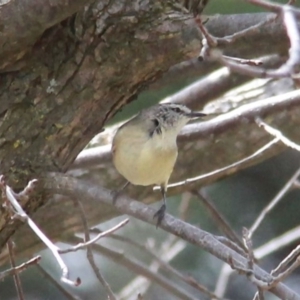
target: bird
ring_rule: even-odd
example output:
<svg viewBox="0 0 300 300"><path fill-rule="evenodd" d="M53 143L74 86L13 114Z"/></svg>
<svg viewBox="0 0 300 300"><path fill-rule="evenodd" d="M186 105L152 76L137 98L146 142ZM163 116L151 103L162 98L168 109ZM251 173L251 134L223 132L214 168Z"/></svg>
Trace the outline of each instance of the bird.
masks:
<svg viewBox="0 0 300 300"><path fill-rule="evenodd" d="M166 209L166 194L168 182L174 167L178 154L177 137L181 129L192 119L207 116L203 113L193 111L184 105L171 103L162 103L142 110L135 116L117 129L112 142L112 154L114 166L121 175L128 181L122 189L130 183L134 185L145 186L157 185L160 186L163 202L158 211L154 214L153 218L157 218L157 227L159 226L164 217Z"/></svg>

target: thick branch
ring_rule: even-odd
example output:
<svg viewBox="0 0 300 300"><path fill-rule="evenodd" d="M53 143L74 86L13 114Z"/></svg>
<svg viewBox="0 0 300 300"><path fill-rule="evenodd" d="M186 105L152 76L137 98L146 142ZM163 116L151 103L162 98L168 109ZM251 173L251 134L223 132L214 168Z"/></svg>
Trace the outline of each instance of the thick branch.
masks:
<svg viewBox="0 0 300 300"><path fill-rule="evenodd" d="M225 262L238 268L248 269L248 262L246 258L220 242L211 234L202 230L199 228L177 219L167 214L162 222L161 227L165 230L205 250ZM46 189L55 192L63 193L74 197L80 197L94 201L100 201L103 203L112 205L113 197L111 191L83 181L57 175L53 180L46 179L43 183ZM115 206L121 213L130 215L151 224L155 224L155 220L153 220L153 216L155 209L144 205L127 197L120 197ZM300 299L300 296L295 293L282 283L279 283L269 290L281 299ZM262 278L267 281L271 281L271 276L259 267L255 265L253 269L255 277Z"/></svg>

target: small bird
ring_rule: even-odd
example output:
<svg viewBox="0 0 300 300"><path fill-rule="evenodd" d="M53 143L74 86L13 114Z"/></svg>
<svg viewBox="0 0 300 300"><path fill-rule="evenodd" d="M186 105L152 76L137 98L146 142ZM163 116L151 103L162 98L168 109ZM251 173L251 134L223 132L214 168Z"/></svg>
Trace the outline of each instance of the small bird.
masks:
<svg viewBox="0 0 300 300"><path fill-rule="evenodd" d="M178 152L176 139L180 131L191 119L206 116L206 114L199 112L194 112L184 105L167 103L165 104L159 104L143 110L137 115L121 126L117 131L113 139L112 146L113 162L119 173L126 178L128 182L123 188L129 183L142 186L157 185L161 186L161 191L163 198L163 204L153 217L157 219L157 226L162 222L166 209L166 194L168 182L176 161Z"/></svg>

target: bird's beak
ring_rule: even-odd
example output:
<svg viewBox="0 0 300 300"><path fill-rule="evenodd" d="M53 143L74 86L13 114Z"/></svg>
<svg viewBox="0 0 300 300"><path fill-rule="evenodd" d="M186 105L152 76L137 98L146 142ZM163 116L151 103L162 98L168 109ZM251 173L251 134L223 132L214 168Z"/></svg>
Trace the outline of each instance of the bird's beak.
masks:
<svg viewBox="0 0 300 300"><path fill-rule="evenodd" d="M186 116L192 119L193 118L198 118L207 116L207 114L200 112L195 112L191 111L191 112L186 114Z"/></svg>

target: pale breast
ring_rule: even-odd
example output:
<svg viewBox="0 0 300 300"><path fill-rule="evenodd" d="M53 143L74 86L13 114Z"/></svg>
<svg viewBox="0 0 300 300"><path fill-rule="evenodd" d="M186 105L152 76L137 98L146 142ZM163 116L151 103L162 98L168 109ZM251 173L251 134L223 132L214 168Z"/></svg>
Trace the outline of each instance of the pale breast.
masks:
<svg viewBox="0 0 300 300"><path fill-rule="evenodd" d="M131 136L130 139L122 139L121 144L116 138L115 143L115 148L113 156L114 162L117 169L127 180L133 184L146 186L155 184L159 185L167 183L172 172L177 156L177 151L176 140L172 144L169 140L166 145L162 138L163 137L142 139L141 137L137 136L135 137Z"/></svg>

